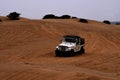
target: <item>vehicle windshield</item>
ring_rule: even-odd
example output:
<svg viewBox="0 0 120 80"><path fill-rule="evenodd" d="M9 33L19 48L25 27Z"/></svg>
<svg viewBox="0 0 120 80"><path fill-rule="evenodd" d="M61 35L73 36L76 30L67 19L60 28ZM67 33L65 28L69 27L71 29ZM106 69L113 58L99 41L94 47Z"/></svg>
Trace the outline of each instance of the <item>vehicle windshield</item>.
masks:
<svg viewBox="0 0 120 80"><path fill-rule="evenodd" d="M72 38L64 38L63 41L67 42L76 43L76 39Z"/></svg>

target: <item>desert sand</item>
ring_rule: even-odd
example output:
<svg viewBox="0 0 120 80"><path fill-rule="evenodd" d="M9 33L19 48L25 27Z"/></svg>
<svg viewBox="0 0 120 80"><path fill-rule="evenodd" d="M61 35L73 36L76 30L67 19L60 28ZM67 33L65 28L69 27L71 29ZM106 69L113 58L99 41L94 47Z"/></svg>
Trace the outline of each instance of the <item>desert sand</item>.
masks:
<svg viewBox="0 0 120 80"><path fill-rule="evenodd" d="M67 19L61 20L63 19L54 20L56 19L36 20L32 20L23 18L20 20L14 21L8 20L7 21L5 17L0 17L3 21L4 22L0 22L0 80L120 80L120 25L110 25L95 21L89 20L89 23L81 23L76 19ZM82 37L85 38L85 54L73 56L74 57L55 57L55 53L54 53L56 45L57 45L61 42L62 36L66 35L68 34L73 35L77 35Z"/></svg>

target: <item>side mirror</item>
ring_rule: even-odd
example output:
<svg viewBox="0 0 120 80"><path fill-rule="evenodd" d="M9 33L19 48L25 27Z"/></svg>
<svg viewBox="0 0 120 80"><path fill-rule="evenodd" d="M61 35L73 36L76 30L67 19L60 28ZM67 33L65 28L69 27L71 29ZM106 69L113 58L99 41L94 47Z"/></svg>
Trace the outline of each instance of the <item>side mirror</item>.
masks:
<svg viewBox="0 0 120 80"><path fill-rule="evenodd" d="M83 37L81 40L81 44L80 42L81 46L83 44L85 44L85 39Z"/></svg>

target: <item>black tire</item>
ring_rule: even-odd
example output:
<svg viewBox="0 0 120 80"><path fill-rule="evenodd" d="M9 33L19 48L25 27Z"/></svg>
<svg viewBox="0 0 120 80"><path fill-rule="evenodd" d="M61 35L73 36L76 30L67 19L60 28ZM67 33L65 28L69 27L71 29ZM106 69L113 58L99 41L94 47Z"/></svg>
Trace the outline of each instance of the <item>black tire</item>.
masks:
<svg viewBox="0 0 120 80"><path fill-rule="evenodd" d="M56 57L60 56L60 54L58 50L55 50L55 55Z"/></svg>
<svg viewBox="0 0 120 80"><path fill-rule="evenodd" d="M78 50L78 54L84 54L85 52L84 46L83 48L82 46L79 52Z"/></svg>
<svg viewBox="0 0 120 80"><path fill-rule="evenodd" d="M81 54L81 50L77 52L77 54Z"/></svg>
<svg viewBox="0 0 120 80"><path fill-rule="evenodd" d="M74 54L74 50L71 50L69 54L70 58L72 56L74 56L75 52Z"/></svg>
<svg viewBox="0 0 120 80"><path fill-rule="evenodd" d="M55 56L58 57L59 56L56 52Z"/></svg>
<svg viewBox="0 0 120 80"><path fill-rule="evenodd" d="M83 46L81 49L81 53L84 54L85 52L85 50Z"/></svg>

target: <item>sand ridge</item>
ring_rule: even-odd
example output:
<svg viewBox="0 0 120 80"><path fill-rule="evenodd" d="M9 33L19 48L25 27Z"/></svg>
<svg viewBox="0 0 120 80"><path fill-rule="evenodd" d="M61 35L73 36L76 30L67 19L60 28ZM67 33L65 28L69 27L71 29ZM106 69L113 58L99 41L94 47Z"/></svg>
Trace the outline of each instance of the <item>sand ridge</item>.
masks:
<svg viewBox="0 0 120 80"><path fill-rule="evenodd" d="M89 21L89 23L87 24L78 22L78 20L77 19L57 20L53 19L43 20L38 20L23 19L16 21L12 21L6 20L1 23L0 24L0 75L0 79L3 80L41 80L39 79L48 80L100 80L119 80L120 76L120 26L118 25L109 25L94 21ZM86 44L85 42L85 47L86 53L82 55L78 55L73 57L55 57L54 50L55 50L55 46L60 43L61 37L67 34L71 34L80 36L85 38Z"/></svg>

